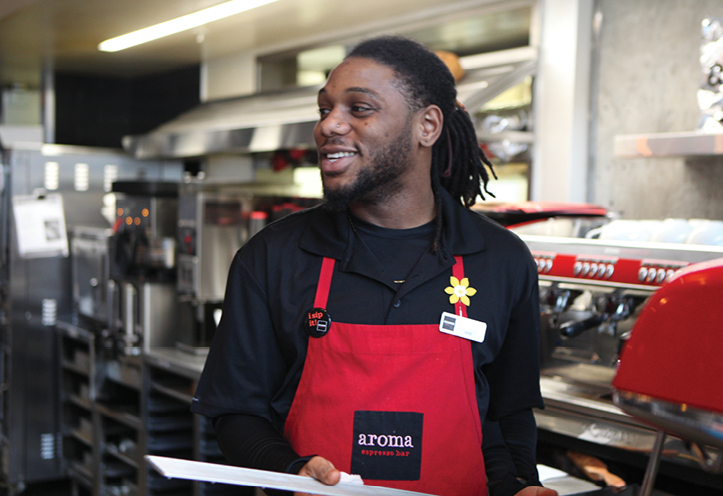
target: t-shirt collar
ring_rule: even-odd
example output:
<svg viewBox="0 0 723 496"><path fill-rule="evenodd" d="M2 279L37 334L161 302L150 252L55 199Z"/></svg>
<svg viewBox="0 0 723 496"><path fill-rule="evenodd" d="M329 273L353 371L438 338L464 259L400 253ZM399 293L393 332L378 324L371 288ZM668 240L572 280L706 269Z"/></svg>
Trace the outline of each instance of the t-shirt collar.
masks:
<svg viewBox="0 0 723 496"><path fill-rule="evenodd" d="M322 205L314 208L306 228L301 238L300 247L305 250L318 255L348 262L353 248L353 232L347 212L330 211ZM444 227L440 247L440 254L448 256L467 255L480 252L486 249L484 238L473 216L481 214L474 213L470 214L469 210L454 200L446 190L442 189L439 196L442 203L442 214L444 218Z"/></svg>

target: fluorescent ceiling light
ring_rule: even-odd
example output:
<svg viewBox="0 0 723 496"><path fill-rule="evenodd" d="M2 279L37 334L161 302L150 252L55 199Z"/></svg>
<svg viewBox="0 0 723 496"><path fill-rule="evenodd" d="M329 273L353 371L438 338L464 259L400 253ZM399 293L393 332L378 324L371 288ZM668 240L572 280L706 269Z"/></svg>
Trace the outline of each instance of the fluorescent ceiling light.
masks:
<svg viewBox="0 0 723 496"><path fill-rule="evenodd" d="M202 25L270 3L277 0L232 0L227 2L158 24L129 33L101 42L98 46L99 51L115 52Z"/></svg>

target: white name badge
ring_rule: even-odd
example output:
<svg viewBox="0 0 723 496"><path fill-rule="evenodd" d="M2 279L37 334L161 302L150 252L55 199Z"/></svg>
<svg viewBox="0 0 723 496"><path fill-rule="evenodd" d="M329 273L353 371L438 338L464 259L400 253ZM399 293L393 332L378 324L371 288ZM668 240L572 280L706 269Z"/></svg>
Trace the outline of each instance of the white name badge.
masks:
<svg viewBox="0 0 723 496"><path fill-rule="evenodd" d="M446 312L443 312L440 321L439 329L441 332L478 342L483 342L486 334L487 324L483 322Z"/></svg>

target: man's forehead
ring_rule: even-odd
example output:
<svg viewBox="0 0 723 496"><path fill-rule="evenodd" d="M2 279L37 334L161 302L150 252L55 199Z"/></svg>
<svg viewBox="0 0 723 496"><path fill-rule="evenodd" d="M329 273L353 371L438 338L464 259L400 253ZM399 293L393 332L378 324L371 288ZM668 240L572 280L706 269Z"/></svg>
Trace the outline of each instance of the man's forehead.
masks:
<svg viewBox="0 0 723 496"><path fill-rule="evenodd" d="M376 98L381 98L381 95L375 91L373 89L361 86L352 86L342 90L346 93L358 93L367 94ZM319 90L319 95L327 93L326 85Z"/></svg>
<svg viewBox="0 0 723 496"><path fill-rule="evenodd" d="M391 67L374 60L360 57L352 57L345 60L332 70L326 82L325 86L320 89L319 96L327 92L330 85L334 85L334 90L340 90L345 93L361 93L382 99L386 89L401 90L398 75Z"/></svg>

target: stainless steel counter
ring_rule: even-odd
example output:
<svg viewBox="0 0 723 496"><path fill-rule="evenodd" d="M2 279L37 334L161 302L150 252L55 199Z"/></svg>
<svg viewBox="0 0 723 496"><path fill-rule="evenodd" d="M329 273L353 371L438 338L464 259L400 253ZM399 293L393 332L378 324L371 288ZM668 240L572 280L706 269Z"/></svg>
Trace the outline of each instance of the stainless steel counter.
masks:
<svg viewBox="0 0 723 496"><path fill-rule="evenodd" d="M169 347L170 348L153 348L144 355L146 362L156 367L162 368L189 379L195 380L199 379L205 363L208 352L206 348L198 348L192 353Z"/></svg>
<svg viewBox="0 0 723 496"><path fill-rule="evenodd" d="M541 381L541 389L546 409L535 411L535 417L539 428L578 439L603 445L635 451L648 452L652 449L656 434L655 430L645 425L623 412L613 404L608 395L600 397L584 397L575 386L560 380L543 377Z"/></svg>

